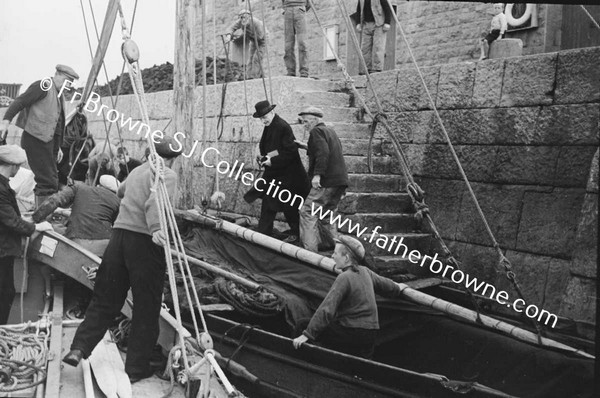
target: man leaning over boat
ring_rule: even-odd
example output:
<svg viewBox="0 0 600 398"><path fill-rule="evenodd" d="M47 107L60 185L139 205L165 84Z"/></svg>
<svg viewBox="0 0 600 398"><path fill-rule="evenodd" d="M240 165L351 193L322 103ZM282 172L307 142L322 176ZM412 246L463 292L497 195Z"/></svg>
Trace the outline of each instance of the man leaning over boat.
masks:
<svg viewBox="0 0 600 398"><path fill-rule="evenodd" d="M102 338L114 319L120 312L130 287L133 295L134 306L125 367L131 383L152 376L153 371L150 365L150 359L159 335L159 318L162 300L163 285L166 268L166 261L163 247L166 243L166 238L160 227L159 208L156 198L154 163L152 159L133 170L117 192L122 198L119 211L107 249L97 272L92 300L86 311L85 319L78 329L73 340L70 352L62 359L66 363L75 367L82 358L87 358ZM163 179L172 202L177 188L177 175L170 167L174 160L182 151L173 151L174 141L169 138L165 138L155 145L157 154L164 159L165 163Z"/></svg>
<svg viewBox="0 0 600 398"><path fill-rule="evenodd" d="M64 187L62 190L46 199L34 213L32 218L36 222L41 222L55 210L59 207L65 208L72 205L65 236L101 258L107 246L110 238L113 224L117 217L119 210L120 200L116 194L119 184L114 176L106 174L99 177L99 186L92 186L77 181L73 185Z"/></svg>

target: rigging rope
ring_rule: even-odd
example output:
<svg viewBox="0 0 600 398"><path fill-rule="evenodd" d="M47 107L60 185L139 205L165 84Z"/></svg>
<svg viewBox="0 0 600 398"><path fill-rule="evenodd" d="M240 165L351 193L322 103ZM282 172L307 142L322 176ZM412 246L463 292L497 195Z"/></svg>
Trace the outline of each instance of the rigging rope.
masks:
<svg viewBox="0 0 600 398"><path fill-rule="evenodd" d="M267 69L269 82L270 102L273 103L273 95L272 86L271 69L269 52L269 48L268 35L266 29L266 25L265 4L264 6L265 1L263 0L261 3L261 7L262 21L265 27L265 47L267 62Z"/></svg>
<svg viewBox="0 0 600 398"><path fill-rule="evenodd" d="M589 12L584 5L580 5L580 6L586 14L591 20L595 26L599 29L600 29L600 25Z"/></svg>

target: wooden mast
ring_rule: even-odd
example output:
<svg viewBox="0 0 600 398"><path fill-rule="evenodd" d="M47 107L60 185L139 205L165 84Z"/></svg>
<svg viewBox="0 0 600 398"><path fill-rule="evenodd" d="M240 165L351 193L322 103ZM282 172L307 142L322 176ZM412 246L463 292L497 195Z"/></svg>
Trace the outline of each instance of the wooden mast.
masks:
<svg viewBox="0 0 600 398"><path fill-rule="evenodd" d="M81 100L82 103L85 103L90 95L94 84L98 75L108 47L113 30L119 7L119 0L110 0L107 9L101 34L90 72L88 76Z"/></svg>
<svg viewBox="0 0 600 398"><path fill-rule="evenodd" d="M176 13L175 52L173 84L174 96L174 114L173 118L176 132L184 133L185 138L178 134L178 138L183 144L183 156L178 157L174 164L173 169L177 172L179 189L173 206L184 208L193 208L194 204L193 173L193 157L189 155L193 147L194 137L194 120L195 61L194 50L195 46L194 27L197 11L197 1L191 0L177 0Z"/></svg>

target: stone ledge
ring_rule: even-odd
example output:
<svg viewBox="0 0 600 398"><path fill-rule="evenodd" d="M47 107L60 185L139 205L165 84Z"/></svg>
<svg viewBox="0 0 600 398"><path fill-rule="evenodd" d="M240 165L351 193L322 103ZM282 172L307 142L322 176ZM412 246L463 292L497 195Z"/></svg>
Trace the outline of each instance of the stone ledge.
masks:
<svg viewBox="0 0 600 398"><path fill-rule="evenodd" d="M505 58L522 56L523 48L523 43L521 39L506 38L502 39L495 40L490 46L488 59L494 59Z"/></svg>

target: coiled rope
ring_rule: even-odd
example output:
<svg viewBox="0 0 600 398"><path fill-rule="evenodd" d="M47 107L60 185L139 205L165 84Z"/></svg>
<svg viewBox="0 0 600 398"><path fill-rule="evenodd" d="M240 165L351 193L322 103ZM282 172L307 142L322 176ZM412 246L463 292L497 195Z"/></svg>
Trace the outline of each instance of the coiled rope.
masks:
<svg viewBox="0 0 600 398"><path fill-rule="evenodd" d="M38 330L34 333L25 332L32 326L28 323L19 328L12 327L0 326L0 392L13 392L33 387L44 382L46 378L46 373L44 369L48 348L48 335Z"/></svg>

